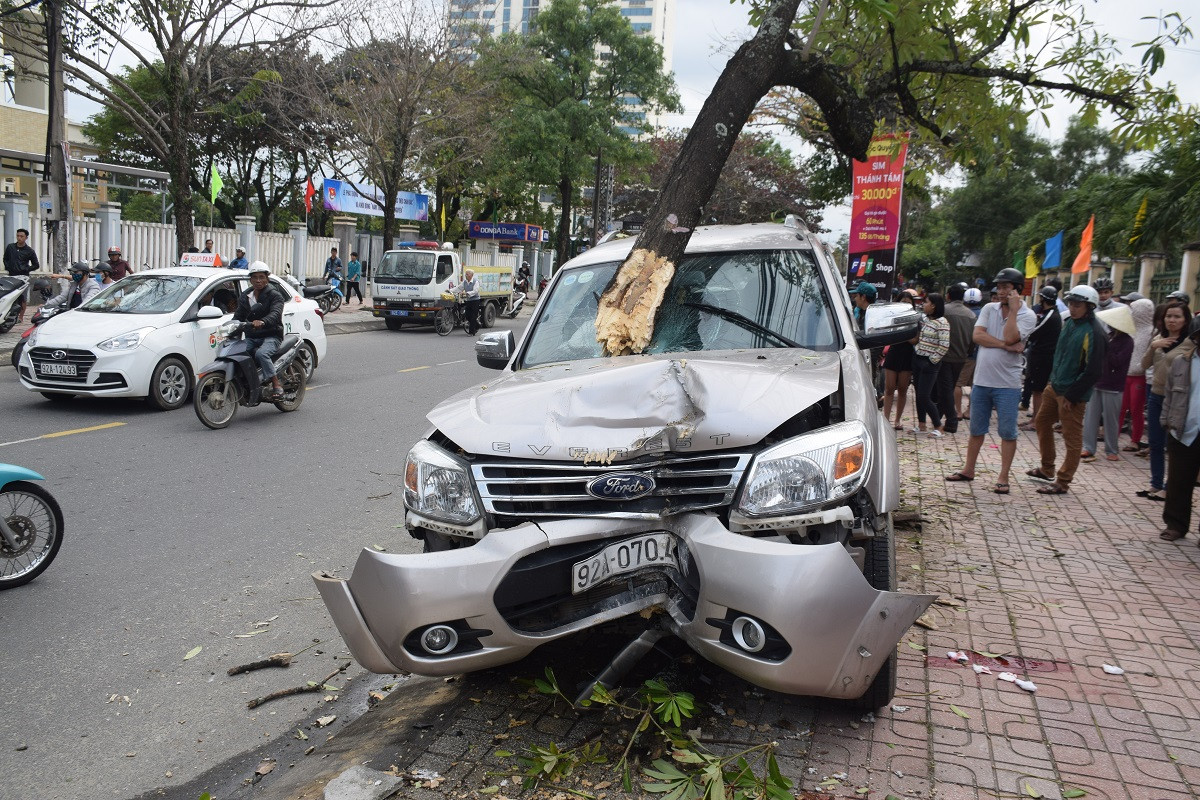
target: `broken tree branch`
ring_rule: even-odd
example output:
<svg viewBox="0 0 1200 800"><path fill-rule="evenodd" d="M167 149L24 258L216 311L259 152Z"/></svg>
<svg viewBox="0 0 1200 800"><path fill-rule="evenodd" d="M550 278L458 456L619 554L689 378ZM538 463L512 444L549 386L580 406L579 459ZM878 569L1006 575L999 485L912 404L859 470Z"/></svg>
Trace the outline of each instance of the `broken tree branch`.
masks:
<svg viewBox="0 0 1200 800"><path fill-rule="evenodd" d="M298 694L322 691L325 684L339 673L347 669L351 662L347 661L320 681L313 683L278 691L259 698L255 698L247 703L247 708L252 709L273 700Z"/></svg>

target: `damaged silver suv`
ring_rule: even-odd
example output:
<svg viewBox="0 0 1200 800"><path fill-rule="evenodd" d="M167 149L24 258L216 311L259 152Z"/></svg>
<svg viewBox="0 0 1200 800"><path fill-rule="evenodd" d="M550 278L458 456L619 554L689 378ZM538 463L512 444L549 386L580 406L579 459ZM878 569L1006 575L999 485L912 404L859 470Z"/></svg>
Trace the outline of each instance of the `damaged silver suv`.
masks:
<svg viewBox="0 0 1200 800"><path fill-rule="evenodd" d="M594 327L599 298L632 247L633 239L603 243L563 266L542 298L519 345L510 332L485 334L477 346L478 361L504 373L441 403L427 416L434 428L408 455L405 471L406 528L424 543L424 553L400 555L363 550L349 580L314 574L324 601L355 658L370 671L444 675L483 669L520 659L540 645L620 618L678 636L706 659L760 686L781 692L856 700L864 709L884 706L894 695L897 641L934 598L897 593L891 515L898 502L898 464L893 430L877 409L866 350L915 336L917 317L907 304L871 306L857 331L842 278L821 242L790 218L788 223L706 227L696 230L667 290L645 354L604 358Z"/></svg>

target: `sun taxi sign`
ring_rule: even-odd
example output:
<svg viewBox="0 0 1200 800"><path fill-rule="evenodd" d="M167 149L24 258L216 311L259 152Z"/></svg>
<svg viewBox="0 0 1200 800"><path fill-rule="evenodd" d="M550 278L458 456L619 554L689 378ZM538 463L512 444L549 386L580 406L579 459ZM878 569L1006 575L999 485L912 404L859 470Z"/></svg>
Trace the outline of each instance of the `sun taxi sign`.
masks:
<svg viewBox="0 0 1200 800"><path fill-rule="evenodd" d="M218 253L183 253L180 257L179 266L195 266L218 267L224 266L223 265Z"/></svg>

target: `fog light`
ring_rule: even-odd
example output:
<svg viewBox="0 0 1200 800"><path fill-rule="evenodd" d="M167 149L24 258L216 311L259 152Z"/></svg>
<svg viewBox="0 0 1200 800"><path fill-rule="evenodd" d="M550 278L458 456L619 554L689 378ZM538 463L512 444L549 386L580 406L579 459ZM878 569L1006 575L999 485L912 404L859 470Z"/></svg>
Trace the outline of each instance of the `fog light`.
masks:
<svg viewBox="0 0 1200 800"><path fill-rule="evenodd" d="M427 629L421 636L421 644L424 650L432 655L440 655L450 652L458 645L458 633L452 628L445 625L436 625Z"/></svg>
<svg viewBox="0 0 1200 800"><path fill-rule="evenodd" d="M734 641L744 650L751 653L759 652L766 645L766 634L761 624L752 618L741 616L734 620L731 631Z"/></svg>

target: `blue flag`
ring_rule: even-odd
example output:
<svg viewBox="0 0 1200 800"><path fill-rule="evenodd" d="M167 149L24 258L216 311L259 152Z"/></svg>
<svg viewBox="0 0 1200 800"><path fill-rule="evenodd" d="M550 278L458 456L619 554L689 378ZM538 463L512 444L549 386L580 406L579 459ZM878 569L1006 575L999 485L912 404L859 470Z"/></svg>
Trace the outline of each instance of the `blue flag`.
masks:
<svg viewBox="0 0 1200 800"><path fill-rule="evenodd" d="M1061 268L1061 260L1063 237L1064 231L1059 231L1056 235L1046 240L1045 245L1045 257L1041 267L1044 270Z"/></svg>

